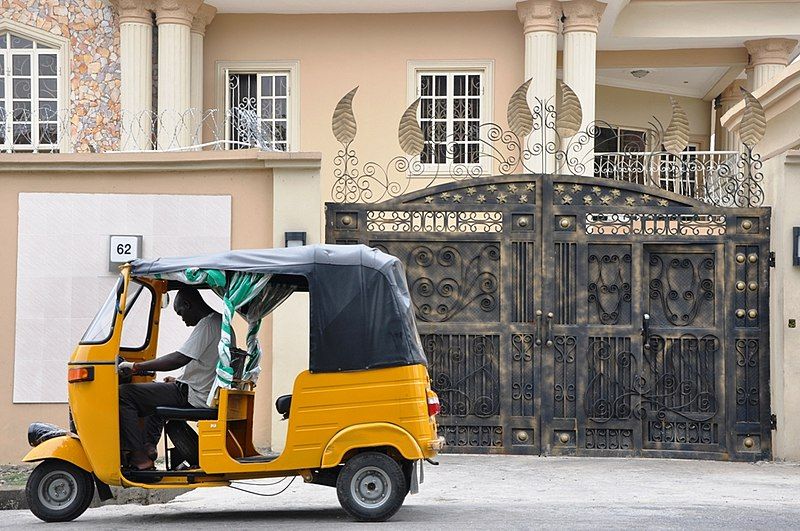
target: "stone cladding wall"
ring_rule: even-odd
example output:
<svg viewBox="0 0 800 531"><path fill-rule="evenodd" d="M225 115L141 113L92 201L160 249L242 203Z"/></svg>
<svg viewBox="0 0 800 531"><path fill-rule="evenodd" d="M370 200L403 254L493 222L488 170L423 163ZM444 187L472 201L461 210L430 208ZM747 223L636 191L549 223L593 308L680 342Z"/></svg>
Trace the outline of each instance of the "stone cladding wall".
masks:
<svg viewBox="0 0 800 531"><path fill-rule="evenodd" d="M69 66L69 107L61 118L62 124L70 126L70 142L74 151L79 152L115 150L119 146L120 100L119 24L117 14L106 0L0 0L0 16L28 26L35 27L69 39L71 50L71 62Z"/></svg>

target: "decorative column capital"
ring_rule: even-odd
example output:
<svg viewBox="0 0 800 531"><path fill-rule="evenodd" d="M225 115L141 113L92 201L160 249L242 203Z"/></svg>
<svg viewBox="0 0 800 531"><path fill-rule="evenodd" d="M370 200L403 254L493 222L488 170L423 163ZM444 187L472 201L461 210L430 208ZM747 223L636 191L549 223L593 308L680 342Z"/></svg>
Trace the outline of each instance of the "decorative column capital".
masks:
<svg viewBox="0 0 800 531"><path fill-rule="evenodd" d="M557 0L525 0L516 4L517 13L520 21L524 26L524 33L539 32L549 32L558 33L560 19L562 14L561 3Z"/></svg>
<svg viewBox="0 0 800 531"><path fill-rule="evenodd" d="M794 39L780 38L767 38L765 39L750 40L743 42L750 55L750 65L755 66L770 64L775 64L783 66L788 65L790 55L797 45L798 41Z"/></svg>
<svg viewBox="0 0 800 531"><path fill-rule="evenodd" d="M158 25L163 24L179 24L188 26L192 25L194 18L203 2L203 0L155 0L156 21Z"/></svg>
<svg viewBox="0 0 800 531"><path fill-rule="evenodd" d="M115 8L119 15L120 24L129 23L138 23L152 25L153 0L111 0L111 5Z"/></svg>
<svg viewBox="0 0 800 531"><path fill-rule="evenodd" d="M720 95L720 106L724 108L726 111L743 99L743 96L740 89L743 85L741 80L736 80L727 87Z"/></svg>
<svg viewBox="0 0 800 531"><path fill-rule="evenodd" d="M564 33L574 32L579 31L597 33L602 16L608 4L595 0L570 0L561 4L563 9L564 17Z"/></svg>
<svg viewBox="0 0 800 531"><path fill-rule="evenodd" d="M191 32L204 35L207 27L213 19L217 12L216 8L208 4L203 3L194 17L191 27Z"/></svg>

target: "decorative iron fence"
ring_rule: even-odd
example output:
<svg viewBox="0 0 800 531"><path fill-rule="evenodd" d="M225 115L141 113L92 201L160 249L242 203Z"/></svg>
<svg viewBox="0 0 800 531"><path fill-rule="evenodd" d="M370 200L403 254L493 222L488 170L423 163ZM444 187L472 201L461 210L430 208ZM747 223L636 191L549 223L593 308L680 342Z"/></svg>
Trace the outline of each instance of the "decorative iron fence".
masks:
<svg viewBox="0 0 800 531"><path fill-rule="evenodd" d="M594 176L645 185L656 185L665 190L682 195L696 198L708 203L716 204L721 200L720 193L726 179L737 171L741 153L733 151L686 151L676 154L657 152L629 152L595 153Z"/></svg>
<svg viewBox="0 0 800 531"><path fill-rule="evenodd" d="M353 145L357 130L352 101L357 89L353 89L340 100L333 113L332 131L342 147L334 158L335 170L331 198L338 203L375 203L398 197L408 192L455 180L522 173L588 176L593 175L657 187L718 206L749 207L762 206L764 199L760 157L753 149L765 133L766 122L763 109L757 99L743 89L746 105L740 133L742 143L741 152L686 152L690 137L688 117L677 101L671 97L672 115L666 128L654 117L641 140L644 151L594 154L609 140L602 132L615 129L605 122L593 121L582 127L582 110L578 97L565 83L559 82L560 92L558 110L553 102L533 98L533 106L528 105L529 79L512 94L507 107L508 129L493 123L481 124L465 134L478 146L477 160L462 161L464 139L452 134L444 138L437 138L421 127L418 115L421 99L416 99L403 113L398 126L398 140L403 153L384 162L374 161L360 162ZM432 148L450 163L432 165L424 162Z"/></svg>

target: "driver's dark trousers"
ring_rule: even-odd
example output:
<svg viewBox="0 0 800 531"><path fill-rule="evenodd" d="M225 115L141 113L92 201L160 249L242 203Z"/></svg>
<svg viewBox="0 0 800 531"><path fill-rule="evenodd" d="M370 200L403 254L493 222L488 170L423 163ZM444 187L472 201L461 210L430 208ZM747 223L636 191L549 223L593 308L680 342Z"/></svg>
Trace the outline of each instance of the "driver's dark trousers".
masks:
<svg viewBox="0 0 800 531"><path fill-rule="evenodd" d="M122 450L129 451L144 450L146 443L154 445L158 443L163 427L164 421L155 414L155 408L159 406L185 408L193 408L188 402L188 387L185 383L177 382L154 382L146 383L123 384L119 386L119 414L121 445ZM145 426L144 430L140 427L139 418L145 418Z"/></svg>

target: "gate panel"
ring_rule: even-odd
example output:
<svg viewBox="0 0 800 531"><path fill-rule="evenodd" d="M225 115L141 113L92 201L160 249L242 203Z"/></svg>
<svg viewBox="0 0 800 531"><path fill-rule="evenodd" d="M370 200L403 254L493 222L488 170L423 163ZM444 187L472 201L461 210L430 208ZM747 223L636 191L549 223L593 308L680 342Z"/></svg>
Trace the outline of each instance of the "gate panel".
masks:
<svg viewBox="0 0 800 531"><path fill-rule="evenodd" d="M768 298L769 208L717 208L660 189L609 180L571 176L512 175L463 181L422 190L378 204L326 204L326 240L331 243L363 243L385 250L404 261L423 345L429 361L432 384L442 403L441 430L450 452L529 453L620 456L634 455L752 460L771 457L769 398Z"/></svg>

